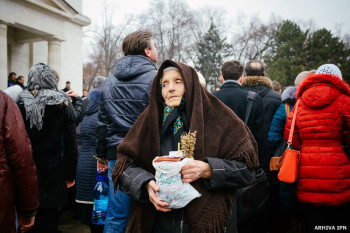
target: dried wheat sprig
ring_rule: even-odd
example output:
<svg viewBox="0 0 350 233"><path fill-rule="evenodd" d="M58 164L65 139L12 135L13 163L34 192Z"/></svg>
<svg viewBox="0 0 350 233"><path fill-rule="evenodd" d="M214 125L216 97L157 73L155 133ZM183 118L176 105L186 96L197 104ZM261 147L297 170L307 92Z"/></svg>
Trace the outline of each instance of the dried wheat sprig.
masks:
<svg viewBox="0 0 350 233"><path fill-rule="evenodd" d="M194 153L195 146L196 140L196 131L192 132L190 132L182 134L180 138L181 144L181 148L184 152L185 156L185 158L192 158Z"/></svg>

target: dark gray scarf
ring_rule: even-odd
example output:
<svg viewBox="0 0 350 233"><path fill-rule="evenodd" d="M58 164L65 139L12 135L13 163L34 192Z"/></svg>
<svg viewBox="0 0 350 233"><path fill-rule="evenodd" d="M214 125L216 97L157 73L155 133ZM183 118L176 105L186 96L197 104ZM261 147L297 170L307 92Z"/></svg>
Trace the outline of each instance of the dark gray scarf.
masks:
<svg viewBox="0 0 350 233"><path fill-rule="evenodd" d="M62 103L66 101L64 95L58 92L57 87L56 77L53 70L48 66L42 63L39 63L31 67L28 76L28 84L27 89L19 94L19 100L24 103L24 107L26 111L26 119L29 119L30 123L30 129L34 126L39 130L41 130L43 125L43 118L45 111L45 105L57 105Z"/></svg>

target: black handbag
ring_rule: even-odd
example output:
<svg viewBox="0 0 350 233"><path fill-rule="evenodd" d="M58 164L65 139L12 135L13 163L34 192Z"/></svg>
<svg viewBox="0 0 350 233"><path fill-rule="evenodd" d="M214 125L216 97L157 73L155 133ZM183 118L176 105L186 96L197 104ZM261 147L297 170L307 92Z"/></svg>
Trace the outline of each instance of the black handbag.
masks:
<svg viewBox="0 0 350 233"><path fill-rule="evenodd" d="M255 178L253 182L249 185L247 187L239 188L237 192L237 198L236 196L237 206L237 221L240 222L244 221L252 217L256 214L262 209L263 209L269 197L268 182L267 176L265 172L262 168L258 168L255 172L256 172ZM247 97L247 105L245 119L245 123L249 122L248 121L252 106L257 94L253 92L249 91Z"/></svg>
<svg viewBox="0 0 350 233"><path fill-rule="evenodd" d="M238 189L237 196L237 219L238 223L244 221L253 217L263 209L269 197L268 180L265 171L261 168L257 168L256 173L255 180L249 186Z"/></svg>

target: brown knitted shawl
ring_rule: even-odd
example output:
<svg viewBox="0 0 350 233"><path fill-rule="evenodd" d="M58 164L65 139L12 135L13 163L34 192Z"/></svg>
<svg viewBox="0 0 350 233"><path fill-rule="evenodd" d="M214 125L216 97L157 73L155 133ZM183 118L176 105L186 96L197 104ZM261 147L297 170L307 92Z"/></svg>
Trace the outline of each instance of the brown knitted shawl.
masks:
<svg viewBox="0 0 350 233"><path fill-rule="evenodd" d="M257 145L247 126L225 105L201 86L196 72L193 68L178 62L166 60L161 66L152 84L149 105L139 117L122 142L118 147L117 162L114 168L113 177L116 187L118 179L124 170L133 162L154 175L155 171L152 165L152 161L155 157L160 155L160 138L159 134L163 116L163 100L160 88L160 80L164 69L169 66L177 67L182 75L185 86L186 111L191 131L197 131L197 137L194 154L194 159L203 160L207 157L244 161L250 169L259 167L257 152ZM229 189L209 191L200 179L191 183L203 196L194 200L185 207L189 218L191 231L200 233L204 232L221 233L226 225L235 196L235 189ZM144 204L135 201L131 210L128 227L130 232L151 232L156 214L156 210L152 204Z"/></svg>

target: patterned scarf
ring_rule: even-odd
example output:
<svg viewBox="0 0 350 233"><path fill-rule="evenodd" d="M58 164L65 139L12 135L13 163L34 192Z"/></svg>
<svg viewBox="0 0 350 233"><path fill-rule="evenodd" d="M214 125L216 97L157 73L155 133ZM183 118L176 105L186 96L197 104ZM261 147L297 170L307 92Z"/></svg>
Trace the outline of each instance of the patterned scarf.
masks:
<svg viewBox="0 0 350 233"><path fill-rule="evenodd" d="M171 134L172 140L172 146L171 150L177 150L177 145L180 140L181 135L185 132L188 132L189 128L189 125L186 113L185 98L183 97L178 107L170 107L165 105L163 118L163 122L160 133L161 137L165 137L167 133L168 134Z"/></svg>
<svg viewBox="0 0 350 233"><path fill-rule="evenodd" d="M48 66L42 63L39 63L31 67L28 76L28 88L19 94L19 101L23 102L26 113L26 119L29 119L30 123L30 129L34 126L39 130L41 130L43 125L43 117L45 113L45 105L57 105L62 103L66 101L64 95L58 92L57 87L56 77L53 70Z"/></svg>

